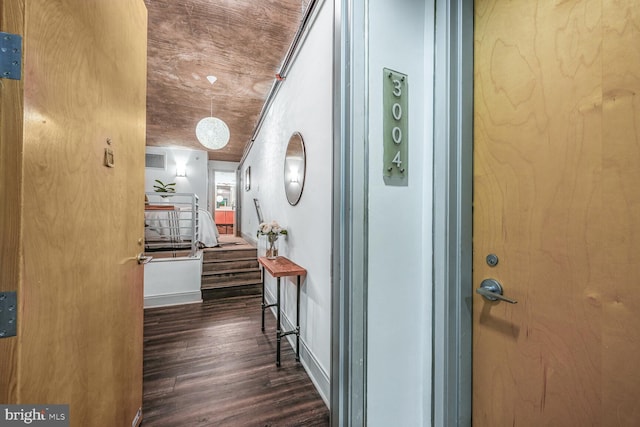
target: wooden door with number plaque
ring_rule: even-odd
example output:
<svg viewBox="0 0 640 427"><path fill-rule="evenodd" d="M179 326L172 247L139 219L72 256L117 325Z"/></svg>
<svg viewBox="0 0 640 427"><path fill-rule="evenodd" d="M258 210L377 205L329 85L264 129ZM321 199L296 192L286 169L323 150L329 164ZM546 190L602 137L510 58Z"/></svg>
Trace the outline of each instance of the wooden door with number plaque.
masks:
<svg viewBox="0 0 640 427"><path fill-rule="evenodd" d="M640 126L640 14L636 0L578 1L527 1L477 0L475 4L474 175L474 288L489 278L502 285L504 296L518 302L492 301L477 293L473 298L473 424L477 426L640 426L640 369L637 361L640 350Z"/></svg>

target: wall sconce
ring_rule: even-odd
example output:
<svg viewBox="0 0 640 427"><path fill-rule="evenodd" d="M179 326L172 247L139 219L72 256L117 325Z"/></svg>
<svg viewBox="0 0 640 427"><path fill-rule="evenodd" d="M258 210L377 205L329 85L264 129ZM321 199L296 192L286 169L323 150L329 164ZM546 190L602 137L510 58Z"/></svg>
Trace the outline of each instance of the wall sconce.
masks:
<svg viewBox="0 0 640 427"><path fill-rule="evenodd" d="M296 169L291 169L289 172L289 182L293 184L294 183L299 183L300 179L299 171Z"/></svg>
<svg viewBox="0 0 640 427"><path fill-rule="evenodd" d="M176 177L186 177L186 166L184 165L176 165Z"/></svg>

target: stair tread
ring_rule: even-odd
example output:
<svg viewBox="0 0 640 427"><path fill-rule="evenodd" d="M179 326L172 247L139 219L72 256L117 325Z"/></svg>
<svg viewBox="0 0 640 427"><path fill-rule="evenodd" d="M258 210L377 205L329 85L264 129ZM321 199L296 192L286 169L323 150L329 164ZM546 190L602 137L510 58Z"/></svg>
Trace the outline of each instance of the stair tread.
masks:
<svg viewBox="0 0 640 427"><path fill-rule="evenodd" d="M240 269L220 270L204 271L202 272L202 276L208 276L228 274L241 273L252 273L254 272L259 273L261 272L260 268L238 268Z"/></svg>
<svg viewBox="0 0 640 427"><path fill-rule="evenodd" d="M232 297L236 296L257 295L261 295L261 284L246 284L248 285L231 286L227 287L223 287L212 289L202 289L202 296L203 300L207 300L221 298Z"/></svg>
<svg viewBox="0 0 640 427"><path fill-rule="evenodd" d="M203 258L203 262L206 263L215 263L224 262L245 260L257 260L257 255L253 254L255 255L250 255L239 257L235 257L207 258Z"/></svg>
<svg viewBox="0 0 640 427"><path fill-rule="evenodd" d="M257 249L236 249L238 250L228 251L224 250L212 252L205 252L205 256L208 256L213 257L217 255L230 255L238 253L255 252L257 253Z"/></svg>
<svg viewBox="0 0 640 427"><path fill-rule="evenodd" d="M257 263L257 257L253 257L229 258L230 259L205 259L204 258L203 263L208 264L206 263L214 264L227 262L242 261L256 261Z"/></svg>
<svg viewBox="0 0 640 427"><path fill-rule="evenodd" d="M223 264L203 264L203 271L210 271L208 272L217 271L233 271L237 270L239 271L259 269L261 268L257 262L246 261L244 262L238 262Z"/></svg>
<svg viewBox="0 0 640 427"><path fill-rule="evenodd" d="M238 280L234 281L220 283L207 283L203 282L201 286L201 290L221 288L248 285L254 285L261 284L261 280Z"/></svg>

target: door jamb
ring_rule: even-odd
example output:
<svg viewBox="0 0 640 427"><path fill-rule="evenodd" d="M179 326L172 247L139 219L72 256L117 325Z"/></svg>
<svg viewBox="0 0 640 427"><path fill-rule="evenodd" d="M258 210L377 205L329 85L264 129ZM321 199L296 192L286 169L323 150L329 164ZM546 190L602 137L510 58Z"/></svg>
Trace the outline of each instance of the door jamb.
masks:
<svg viewBox="0 0 640 427"><path fill-rule="evenodd" d="M367 84L367 58L366 5L352 0L334 0L333 143L333 157L332 242L332 291L331 378L331 425L357 427L366 425L366 378L367 282L368 189L367 122L368 113Z"/></svg>
<svg viewBox="0 0 640 427"><path fill-rule="evenodd" d="M436 0L434 116L434 150L433 297L433 344L432 425L471 426L472 338L472 233L473 159L473 0Z"/></svg>

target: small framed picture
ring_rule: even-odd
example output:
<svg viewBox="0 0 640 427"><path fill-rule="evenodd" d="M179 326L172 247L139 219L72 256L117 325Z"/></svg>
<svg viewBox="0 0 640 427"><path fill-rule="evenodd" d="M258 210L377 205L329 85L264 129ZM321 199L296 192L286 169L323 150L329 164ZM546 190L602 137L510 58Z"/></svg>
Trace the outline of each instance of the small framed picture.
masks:
<svg viewBox="0 0 640 427"><path fill-rule="evenodd" d="M251 168L252 167L248 166L245 171L245 191L249 191L251 187Z"/></svg>

